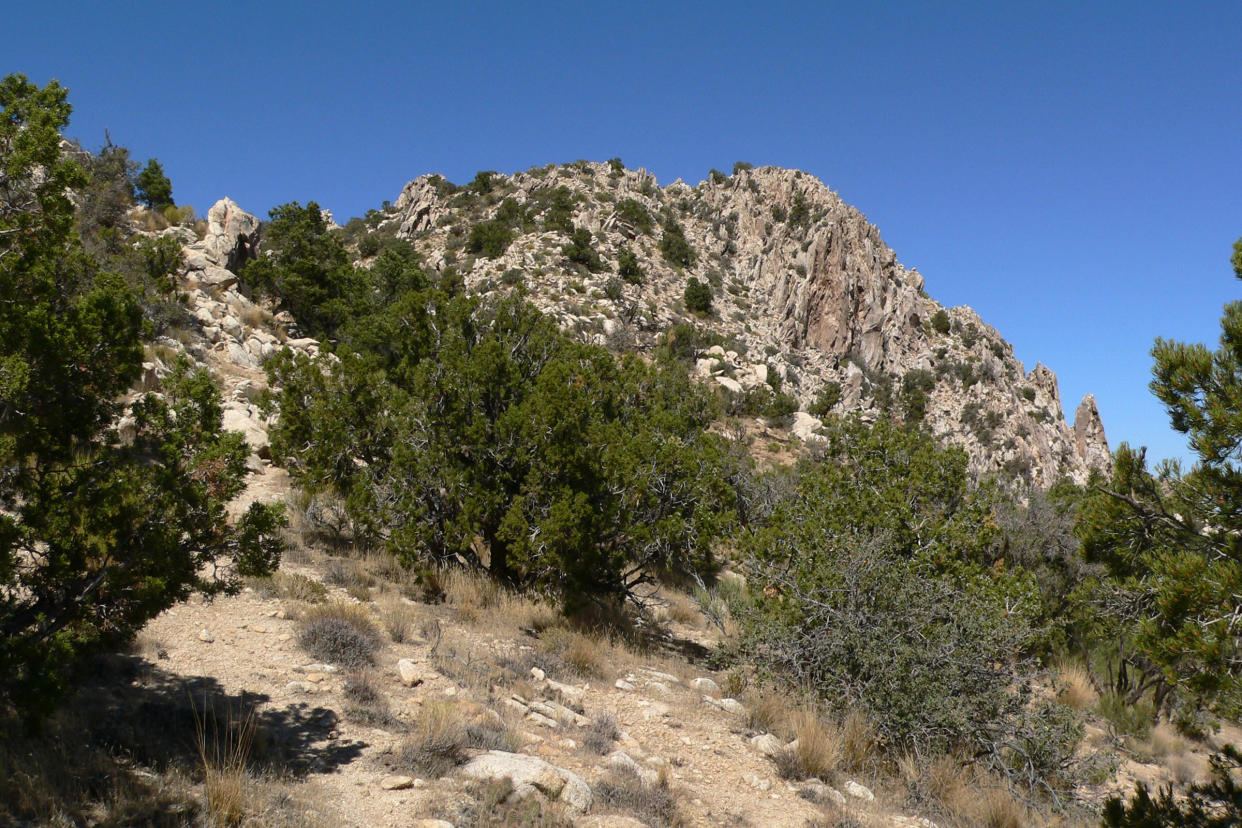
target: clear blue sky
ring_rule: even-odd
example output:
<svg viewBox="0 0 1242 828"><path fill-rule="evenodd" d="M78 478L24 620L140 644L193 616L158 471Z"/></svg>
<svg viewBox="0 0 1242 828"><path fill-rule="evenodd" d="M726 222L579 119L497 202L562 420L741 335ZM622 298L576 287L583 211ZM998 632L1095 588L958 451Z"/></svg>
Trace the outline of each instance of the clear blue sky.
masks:
<svg viewBox="0 0 1242 828"><path fill-rule="evenodd" d="M1149 445L1152 457L1184 455L1186 449L1147 390L1150 345L1156 336L1215 342L1222 303L1242 295L1227 261L1242 229L1242 3L1127 3L536 3L11 3L0 38L6 71L22 71L41 84L54 77L69 87L75 113L69 132L93 148L103 144L104 129L141 159L158 156L173 181L176 200L204 209L225 194L259 215L282 201L316 199L342 220L397 196L404 181L430 171L464 182L480 169L512 171L550 162L620 157L629 165L693 183L737 160L799 168L817 175L876 223L903 263L924 273L930 294L948 305L969 304L1011 341L1028 369L1041 360L1056 371L1070 415L1084 392L1097 394L1110 441Z"/></svg>

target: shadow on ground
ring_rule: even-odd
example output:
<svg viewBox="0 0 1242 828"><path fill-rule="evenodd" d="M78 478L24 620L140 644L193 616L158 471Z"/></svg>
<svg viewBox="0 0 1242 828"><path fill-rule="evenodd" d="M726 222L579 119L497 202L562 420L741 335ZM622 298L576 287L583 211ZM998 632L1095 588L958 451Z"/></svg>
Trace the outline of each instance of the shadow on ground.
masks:
<svg viewBox="0 0 1242 828"><path fill-rule="evenodd" d="M180 677L134 656L108 656L93 663L78 693L37 733L23 733L14 722L0 722L0 824L185 825L202 808L189 787L204 778L204 756L227 761L242 755L249 771L268 778L294 780L320 773L330 773L360 757L367 744L337 737L337 715L331 710L302 703L273 707L269 696L249 692L229 693L212 677Z"/></svg>

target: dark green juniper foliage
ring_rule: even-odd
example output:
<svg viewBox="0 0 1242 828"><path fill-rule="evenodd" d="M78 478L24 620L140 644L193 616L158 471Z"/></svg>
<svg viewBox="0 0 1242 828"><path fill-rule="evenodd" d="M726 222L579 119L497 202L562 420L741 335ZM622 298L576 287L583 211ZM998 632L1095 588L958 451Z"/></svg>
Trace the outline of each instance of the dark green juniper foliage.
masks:
<svg viewBox="0 0 1242 828"><path fill-rule="evenodd" d="M74 230L74 210L65 192L88 181L80 167L59 150L59 132L68 121L67 91L54 82L40 90L18 74L0 82L0 300L0 428L0 704L36 721L73 687L75 672L88 656L125 645L149 619L195 590L211 593L236 588L238 576L265 572L275 566L281 549L274 536L281 519L277 511L256 505L237 526L229 526L223 506L242 489L247 451L240 435L221 431L219 394L207 375L180 364L157 395L142 396L133 404L134 437L123 441L113 426L121 411L117 400L141 373L143 320L140 304L120 276L103 271L84 250Z"/></svg>
<svg viewBox="0 0 1242 828"><path fill-rule="evenodd" d="M993 489L969 487L963 451L938 448L927 434L882 419L871 427L853 419L828 421L829 444L822 458L799 465L796 489L775 504L770 519L743 541L755 601L743 611L745 649L775 674L795 685L812 687L835 704L847 703L865 710L889 746L917 751L954 749L969 752L1026 787L1060 790L1080 732L1068 708L1031 704L1029 652L1038 642L1038 592L1026 572L997 570L990 559L997 529L991 515L996 495Z"/></svg>
<svg viewBox="0 0 1242 828"><path fill-rule="evenodd" d="M343 328L338 363L283 354L268 364L282 416L273 433L273 450L304 489L332 491L343 497L360 542L382 542L410 564L468 562L511 584L539 590L570 603L627 596L636 585L664 570L706 573L713 569L712 543L731 523L732 506L725 444L705 429L715 415L711 403L681 370L628 357L619 361L602 348L578 344L520 298L488 301L415 287Z"/></svg>

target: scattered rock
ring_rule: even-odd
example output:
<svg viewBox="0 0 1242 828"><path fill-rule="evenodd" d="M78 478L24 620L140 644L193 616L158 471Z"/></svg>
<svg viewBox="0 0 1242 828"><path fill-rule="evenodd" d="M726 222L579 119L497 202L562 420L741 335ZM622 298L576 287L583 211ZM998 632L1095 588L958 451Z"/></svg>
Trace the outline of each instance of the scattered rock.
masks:
<svg viewBox="0 0 1242 828"><path fill-rule="evenodd" d="M403 684L408 687L413 687L424 683L427 678L415 663L408 659L400 659L397 663L397 668L399 676Z"/></svg>
<svg viewBox="0 0 1242 828"><path fill-rule="evenodd" d="M387 776L380 780L379 785L381 789L388 790L402 790L414 787L414 778L406 776Z"/></svg>
<svg viewBox="0 0 1242 828"><path fill-rule="evenodd" d="M747 711L741 703L735 699L729 698L718 699L708 696L703 696L704 703L730 713L741 715L745 715Z"/></svg>
<svg viewBox="0 0 1242 828"><path fill-rule="evenodd" d="M704 694L718 694L721 692L717 683L710 678L702 677L694 678L690 683L690 687Z"/></svg>
<svg viewBox="0 0 1242 828"><path fill-rule="evenodd" d="M285 690L294 693L307 695L316 693L315 685L302 681L292 681L285 685Z"/></svg>
<svg viewBox="0 0 1242 828"><path fill-rule="evenodd" d="M537 667L531 667L530 674L533 679L537 681L544 681L546 678L546 673L541 669Z"/></svg>
<svg viewBox="0 0 1242 828"><path fill-rule="evenodd" d="M639 778L645 786L651 787L659 783L659 772L650 766L642 765L626 753L621 751L616 751L608 756L605 761L605 766L609 768L623 772L628 772Z"/></svg>
<svg viewBox="0 0 1242 828"><path fill-rule="evenodd" d="M339 672L339 668L335 665L323 663L313 663L293 668L295 672L306 673L313 673L334 674Z"/></svg>
<svg viewBox="0 0 1242 828"><path fill-rule="evenodd" d="M876 800L874 794L866 787L852 780L848 780L843 787L846 793L855 798L861 799L868 802Z"/></svg>
<svg viewBox="0 0 1242 828"><path fill-rule="evenodd" d="M771 786L771 781L754 774L748 774L743 778L749 785L762 792L766 792L770 790Z"/></svg>
<svg viewBox="0 0 1242 828"><path fill-rule="evenodd" d="M202 629L197 636L199 640L206 643L210 643L214 641L214 636L208 629Z"/></svg>
<svg viewBox="0 0 1242 828"><path fill-rule="evenodd" d="M552 800L558 800L576 811L583 812L589 809L594 801L590 787L584 780L573 773L532 756L492 750L473 759L461 768L460 774L472 778L493 780L509 777L518 791L524 786L532 787Z"/></svg>
<svg viewBox="0 0 1242 828"><path fill-rule="evenodd" d="M617 689L630 692L635 691L635 686L629 682L623 679L618 679L614 685Z"/></svg>
<svg viewBox="0 0 1242 828"><path fill-rule="evenodd" d="M769 733L765 733L756 736L751 739L751 744L765 756L775 756L783 750L784 746L779 738Z"/></svg>

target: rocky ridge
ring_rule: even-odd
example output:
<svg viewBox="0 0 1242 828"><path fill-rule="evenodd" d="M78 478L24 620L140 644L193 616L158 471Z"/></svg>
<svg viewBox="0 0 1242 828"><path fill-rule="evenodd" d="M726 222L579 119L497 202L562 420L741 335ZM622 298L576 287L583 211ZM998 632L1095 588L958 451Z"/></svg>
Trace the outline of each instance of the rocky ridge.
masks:
<svg viewBox="0 0 1242 828"><path fill-rule="evenodd" d="M717 174L693 187L679 180L661 188L652 174L614 164L580 162L485 178L482 186L454 187L438 176L423 176L408 183L369 231L411 239L434 271L456 270L470 290L481 293L521 288L534 303L583 336L614 347L652 348L669 326L690 320L727 344L701 356L696 366L702 377L737 395L759 384L777 384L806 411L826 387L838 390L832 410L873 416L900 399L903 384L926 387L925 421L936 436L965 448L975 475L998 472L1044 486L1065 475L1080 483L1094 470L1108 472L1109 450L1095 400L1089 394L1078 407L1072 428L1065 420L1055 374L1040 363L1028 372L1003 337L968 307L945 308L928 295L919 271L905 268L865 216L814 177L799 171L767 167ZM564 226L548 226L552 196L562 186L570 193L572 226L588 229L604 267L595 273L565 260L561 251L570 238ZM469 254L468 235L474 226L516 206L527 213L506 251L491 258ZM661 219L675 218L698 257L689 267L672 266L660 254ZM686 311L681 297L691 277L712 285L714 311L707 318ZM645 275L638 285L616 280L619 253L626 248L635 254ZM625 199L639 203L652 218L652 228L639 227L617 208ZM801 431L811 433L804 413Z"/></svg>

